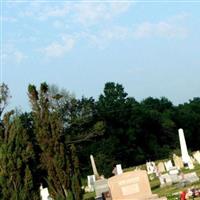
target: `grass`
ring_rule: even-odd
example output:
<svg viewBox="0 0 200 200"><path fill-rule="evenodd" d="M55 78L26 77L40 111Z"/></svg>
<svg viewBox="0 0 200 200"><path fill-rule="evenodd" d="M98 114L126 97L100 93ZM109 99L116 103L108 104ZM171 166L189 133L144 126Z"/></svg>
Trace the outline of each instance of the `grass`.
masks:
<svg viewBox="0 0 200 200"><path fill-rule="evenodd" d="M85 193L83 197L84 200L91 200L95 198L95 192L91 192L89 193Z"/></svg>

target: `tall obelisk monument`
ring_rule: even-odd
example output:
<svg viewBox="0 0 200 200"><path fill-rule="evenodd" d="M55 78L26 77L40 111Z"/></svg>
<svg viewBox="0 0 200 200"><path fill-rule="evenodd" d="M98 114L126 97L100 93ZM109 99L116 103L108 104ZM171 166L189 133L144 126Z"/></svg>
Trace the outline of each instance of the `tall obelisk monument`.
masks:
<svg viewBox="0 0 200 200"><path fill-rule="evenodd" d="M194 167L192 162L188 153L187 147L184 134L183 129L180 128L178 131L179 134L179 138L181 150L182 160L184 164L184 166L188 166L190 168L188 169L193 169Z"/></svg>
<svg viewBox="0 0 200 200"><path fill-rule="evenodd" d="M93 173L98 180L99 176L96 166L93 155L90 155L90 158L92 167Z"/></svg>

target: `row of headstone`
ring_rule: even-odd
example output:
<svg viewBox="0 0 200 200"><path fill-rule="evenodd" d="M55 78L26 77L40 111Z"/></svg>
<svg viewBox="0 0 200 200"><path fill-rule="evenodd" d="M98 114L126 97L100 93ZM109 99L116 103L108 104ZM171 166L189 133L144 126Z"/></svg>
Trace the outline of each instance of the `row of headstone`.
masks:
<svg viewBox="0 0 200 200"><path fill-rule="evenodd" d="M196 182L200 180L196 173L197 172L191 172L193 173L182 174L184 173L176 174L170 174L166 173L161 175L159 178L160 183L160 187L163 187L171 185L175 183L179 183L182 182L187 183L187 184Z"/></svg>
<svg viewBox="0 0 200 200"><path fill-rule="evenodd" d="M174 184L174 183L178 183L182 181L188 183L194 182L199 180L199 178L196 173L190 173L186 174L180 173L180 169L184 167L182 160L180 157L174 154L173 156L174 166L171 160L169 160L165 162L159 162L157 166L156 166L154 162L147 162L146 164L148 172L149 170L148 174L155 173L155 175L157 170L159 172L159 176L158 177L160 182L160 186L162 187ZM194 155L197 155L197 158L199 153L198 152ZM167 173L164 172L168 171L167 172Z"/></svg>
<svg viewBox="0 0 200 200"><path fill-rule="evenodd" d="M159 178L161 185L161 187L167 185L178 182L183 179L183 178L182 174L179 174L179 170L185 166L191 169L195 168L194 167L193 164L194 160L196 160L196 162L200 163L200 152L198 151L194 153L193 154L194 159L190 157L188 153L186 144L183 130L179 128L178 133L179 131L179 138L181 149L182 158L174 154L173 157L174 167L171 160L169 160L163 163L164 162L159 162L157 166L154 162L148 162L146 163L147 173L150 174L156 174ZM98 198L104 193L108 194L108 189L111 190L109 186L109 179L105 179L100 177L97 171L93 156L91 155L90 157L93 171L94 175L90 176L88 176L88 191L93 191L95 190L97 198ZM114 177L117 179L116 177L124 175L122 170L121 165L116 165L116 166L113 171ZM195 174L189 175L188 174L184 176L184 180L187 181L188 177L193 181L199 180L198 176ZM169 173L161 174L167 171ZM112 193L112 195L115 195L116 191L115 193ZM128 196L128 191L127 194Z"/></svg>
<svg viewBox="0 0 200 200"><path fill-rule="evenodd" d="M174 167L171 160L169 160L164 162L160 162L156 165L158 166L156 166L155 162L147 162L146 165L147 173L149 174L153 174L153 173L157 175L158 176L163 173L167 171L171 171L169 170L174 169L175 166L176 168L176 164ZM177 167L178 169L180 168L178 167Z"/></svg>
<svg viewBox="0 0 200 200"><path fill-rule="evenodd" d="M172 168L175 166L175 167L180 170L181 169L184 167L184 164L181 158L182 157L180 157L175 154L173 154L173 159L173 163L172 162L171 160L169 160L163 163L164 162L160 162L157 164L157 168L160 173L164 173L166 171L170 171L171 167ZM197 151L193 153L193 157L191 156L190 158L193 166L196 163L200 164L200 151ZM174 165L173 167L173 164L174 162Z"/></svg>
<svg viewBox="0 0 200 200"><path fill-rule="evenodd" d="M188 167L189 169L193 169L194 167L194 163L196 162L200 164L200 151L195 152L193 153L193 157L191 156L189 156L186 143L183 129L179 129L178 131L179 135L179 139L181 152L181 157L180 157L175 154L173 154L173 160L174 164L179 170L184 167ZM164 164L167 171L169 171L173 166L173 165L170 159L169 161L165 162ZM158 169L159 172L162 173L164 172L164 169L162 164L159 164Z"/></svg>

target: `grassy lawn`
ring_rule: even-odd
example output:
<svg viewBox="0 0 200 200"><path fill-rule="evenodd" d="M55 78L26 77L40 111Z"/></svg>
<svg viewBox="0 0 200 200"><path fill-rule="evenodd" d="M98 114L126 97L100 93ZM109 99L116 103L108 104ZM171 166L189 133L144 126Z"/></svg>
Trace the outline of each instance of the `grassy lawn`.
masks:
<svg viewBox="0 0 200 200"><path fill-rule="evenodd" d="M90 192L92 193L85 193L83 197L84 200L93 200L95 197L95 192Z"/></svg>

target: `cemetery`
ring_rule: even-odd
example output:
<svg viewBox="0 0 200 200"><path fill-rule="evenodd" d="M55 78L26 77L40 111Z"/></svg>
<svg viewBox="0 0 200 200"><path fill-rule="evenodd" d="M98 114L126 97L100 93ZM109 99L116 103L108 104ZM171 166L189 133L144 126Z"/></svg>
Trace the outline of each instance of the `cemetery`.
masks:
<svg viewBox="0 0 200 200"><path fill-rule="evenodd" d="M122 169L121 164L116 165L112 172L114 175L108 178L104 178L104 176L99 176L93 155L90 156L92 168L94 174L87 177L88 184L85 188L86 196L85 194L85 199L110 200L145 200L149 199L156 200L175 199L179 198L182 200L193 198L191 199L196 199L200 198L200 151L193 152L192 155L189 155L184 135L183 128L178 130L179 135L179 139L181 152L181 156L173 154L172 158L167 160L153 161L148 161L143 165L131 168L126 169Z"/></svg>
<svg viewBox="0 0 200 200"><path fill-rule="evenodd" d="M1 42L0 77L0 200L188 200L200 200L200 81L199 77L200 71L200 7L200 0L78 0L1 0L0 38Z"/></svg>

